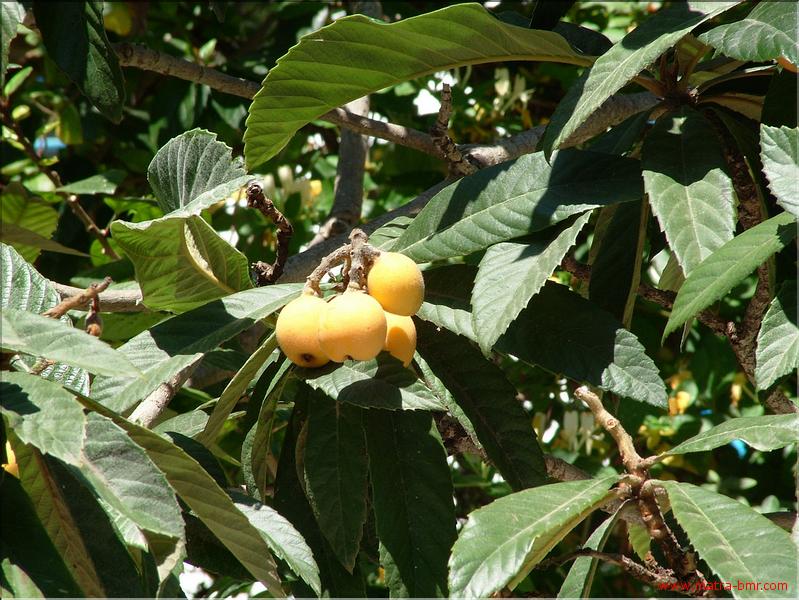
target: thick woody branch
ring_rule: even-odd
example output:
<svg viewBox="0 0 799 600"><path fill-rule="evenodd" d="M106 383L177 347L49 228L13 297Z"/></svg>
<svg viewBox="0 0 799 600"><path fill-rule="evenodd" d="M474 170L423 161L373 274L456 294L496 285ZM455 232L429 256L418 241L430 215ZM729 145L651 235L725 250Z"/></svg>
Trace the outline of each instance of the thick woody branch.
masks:
<svg viewBox="0 0 799 600"><path fill-rule="evenodd" d="M282 275L284 266L288 257L289 246L293 232L293 227L286 217L277 209L272 201L264 196L262 187L254 181L247 186L247 205L260 211L265 217L273 222L277 228L277 248L275 262L271 265L260 260L252 265L256 275L257 285L262 286L273 283Z"/></svg>
<svg viewBox="0 0 799 600"><path fill-rule="evenodd" d="M201 356L180 371L167 381L162 383L139 404L130 415L129 420L148 428L154 424L166 408L171 400L180 388L189 378L202 359Z"/></svg>
<svg viewBox="0 0 799 600"><path fill-rule="evenodd" d="M110 290L99 293L99 298L102 304L103 311L108 312L140 312L148 310L142 303L142 295L140 290ZM83 289L51 281L50 282L62 299L62 302L72 301L86 293ZM88 301L80 300L74 309L84 309Z"/></svg>

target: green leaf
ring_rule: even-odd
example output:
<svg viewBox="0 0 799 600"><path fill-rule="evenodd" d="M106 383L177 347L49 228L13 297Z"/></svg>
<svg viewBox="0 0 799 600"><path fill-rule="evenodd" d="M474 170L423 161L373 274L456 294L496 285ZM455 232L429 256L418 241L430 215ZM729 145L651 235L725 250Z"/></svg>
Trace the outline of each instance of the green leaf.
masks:
<svg viewBox="0 0 799 600"><path fill-rule="evenodd" d="M454 597L487 597L507 586L513 589L546 555L563 537L606 500L611 494L608 490L618 480L616 476L602 478L553 484L513 493L472 512L453 547L449 565L449 578L450 594Z"/></svg>
<svg viewBox="0 0 799 600"><path fill-rule="evenodd" d="M729 57L748 62L761 62L784 57L795 65L799 64L799 46L797 42L797 22L799 18L799 7L793 2L764 2L755 7L745 19L716 27L699 36L700 41L714 47L719 52Z"/></svg>
<svg viewBox="0 0 799 600"><path fill-rule="evenodd" d="M436 377L440 379L474 429L477 438L491 461L514 490L540 485L546 481L546 470L542 453L529 417L516 398L516 389L507 380L503 372L466 341L445 330L437 331L432 325L420 323L418 328L419 336L419 351Z"/></svg>
<svg viewBox="0 0 799 600"><path fill-rule="evenodd" d="M580 216L574 223L552 236L539 240L532 240L528 243L514 242L499 243L489 247L480 262L472 293L472 322L482 350L487 353L494 344L539 290L563 259L566 253L574 244L578 235L590 217L590 211Z"/></svg>
<svg viewBox="0 0 799 600"><path fill-rule="evenodd" d="M110 418L129 434L131 439L145 450L150 458L163 473L172 487L193 512L233 554L252 575L263 583L271 593L279 597L283 596L275 564L266 544L258 531L236 507L230 498L200 464L183 450L168 440L145 428L137 425L110 411L89 398L78 398L86 407Z"/></svg>
<svg viewBox="0 0 799 600"><path fill-rule="evenodd" d="M429 413L418 413L372 410L367 413L367 437L370 461L369 465L378 538L380 542L380 562L384 568L391 597L431 597L446 596L447 557L456 535L452 484L445 451Z"/></svg>
<svg viewBox="0 0 799 600"><path fill-rule="evenodd" d="M678 293L663 335L663 339L691 318L721 298L771 256L782 249L796 237L797 230L795 218L791 213L781 213L749 229L728 242L703 261L686 279Z"/></svg>
<svg viewBox="0 0 799 600"><path fill-rule="evenodd" d="M6 97L12 96L27 79L33 71L33 66L28 66L19 70L8 80L3 88L3 92Z"/></svg>
<svg viewBox="0 0 799 600"><path fill-rule="evenodd" d="M666 407L667 398L665 386L654 363L646 354L642 345L632 333L626 330L616 318L566 288L553 282L548 282L532 300L497 344L496 349L503 353L512 355L526 362L539 365L554 373L560 373L578 382L586 382L622 396L661 407Z"/></svg>
<svg viewBox="0 0 799 600"><path fill-rule="evenodd" d="M599 559L588 557L579 557L573 563L558 593L558 598L591 598L591 589L598 565ZM602 551L620 514L620 510L617 511L596 528L582 546L583 549Z"/></svg>
<svg viewBox="0 0 799 600"><path fill-rule="evenodd" d="M6 556L0 563L0 593L3 597L28 598L45 598L45 595L33 581L31 577L19 566L11 562Z"/></svg>
<svg viewBox="0 0 799 600"><path fill-rule="evenodd" d="M94 492L141 529L179 539L184 537L181 512L174 494L163 474L159 471L141 447L135 444L122 429L109 420L91 412L87 417L86 434L80 468L81 473L89 481Z"/></svg>
<svg viewBox="0 0 799 600"><path fill-rule="evenodd" d="M247 175L240 158L233 159L231 147L217 140L216 134L198 128L186 132L170 140L158 151L148 167L147 177L163 212L184 215L198 214L201 210L226 198L244 186L252 177Z"/></svg>
<svg viewBox="0 0 799 600"><path fill-rule="evenodd" d="M758 390L765 390L775 383L780 377L799 368L799 327L797 323L797 280L784 281L781 288L769 307L763 319L757 341L755 378Z"/></svg>
<svg viewBox="0 0 799 600"><path fill-rule="evenodd" d="M61 299L48 280L39 274L14 248L0 242L0 307L20 309L39 314L57 305ZM40 373L41 377L58 382L81 393L89 393L89 378L86 370L59 363L47 367ZM64 315L60 320L71 325L69 317ZM28 367L33 366L34 359L29 359Z"/></svg>
<svg viewBox="0 0 799 600"><path fill-rule="evenodd" d="M792 414L768 415L753 417L741 417L728 420L683 442L667 451L663 456L706 451L726 445L735 440L741 440L757 450L762 451L771 451L795 443L799 437L799 415Z"/></svg>
<svg viewBox="0 0 799 600"><path fill-rule="evenodd" d="M672 47L695 27L738 3L738 1L726 2L699 2L693 1L669 6L647 19L600 57L596 61L589 71L574 84L558 105L546 130L542 141L543 147L548 155L563 144L602 104Z"/></svg>
<svg viewBox="0 0 799 600"><path fill-rule="evenodd" d="M17 32L18 25L23 21L25 14L25 10L22 4L14 0L9 1L2 1L0 9L0 23L2 27L0 38L0 87L4 86L6 71L8 67L8 60L10 45Z"/></svg>
<svg viewBox="0 0 799 600"><path fill-rule="evenodd" d="M575 52L561 36L552 32L526 29L502 22L476 2L449 7L389 24L359 15L346 17L303 37L269 72L250 107L245 136L245 156L249 167L257 166L275 155L301 127L330 110L357 98L399 83L461 66L509 60L548 61L587 65L591 59Z"/></svg>
<svg viewBox="0 0 799 600"><path fill-rule="evenodd" d="M304 458L306 493L322 533L345 568L352 573L355 564L367 515L367 484L368 462L364 429L363 409L333 400L317 391L310 395Z"/></svg>
<svg viewBox="0 0 799 600"><path fill-rule="evenodd" d="M227 242L200 216L194 215L184 218L165 218L137 223L115 221L111 227L113 238L135 265L136 278L142 289L144 305L154 310L167 310L182 312L223 296L252 287L247 258Z"/></svg>
<svg viewBox="0 0 799 600"><path fill-rule="evenodd" d="M2 320L0 347L7 351L19 352L60 362L83 368L92 373L107 375L136 375L140 373L126 357L95 337L64 322L26 311L7 307L0 316Z"/></svg>
<svg viewBox="0 0 799 600"><path fill-rule="evenodd" d="M114 195L119 184L125 179L126 173L120 170L111 169L101 173L57 188L58 191L70 194L82 195L101 194Z"/></svg>
<svg viewBox="0 0 799 600"><path fill-rule="evenodd" d="M640 166L636 160L593 152L570 149L558 153L549 165L541 152L528 155L481 170L450 185L434 196L395 243L392 250L402 252L419 263L470 254L493 244L547 228L573 215L582 213L598 206L641 199L643 193Z"/></svg>
<svg viewBox="0 0 799 600"><path fill-rule="evenodd" d="M247 517L250 522L261 534L263 538L275 554L287 563L294 573L301 577L317 594L321 596L321 585L319 577L319 569L315 561L311 550L303 537L288 520L271 507L255 501L243 494L236 493L233 497L237 508Z"/></svg>
<svg viewBox="0 0 799 600"><path fill-rule="evenodd" d="M645 186L652 209L684 273L687 277L701 262L733 237L735 226L735 209L732 182L725 172L725 162L715 130L705 118L693 109L685 107L678 112L660 118L644 140L642 152L642 162Z"/></svg>
<svg viewBox="0 0 799 600"><path fill-rule="evenodd" d="M790 128L785 126L775 127L761 124L760 130L761 140L761 156L764 171L768 179L770 190L777 200L778 204L795 217L799 217L799 195L794 184L799 178L799 128Z"/></svg>
<svg viewBox="0 0 799 600"><path fill-rule="evenodd" d="M667 490L674 516L687 535L699 555L722 581L765 582L788 582L788 590L757 590L732 588L732 595L737 598L796 598L797 567L799 560L796 546L792 541L790 535L764 516L738 501L691 484L673 481L660 481L661 485Z"/></svg>
<svg viewBox="0 0 799 600"><path fill-rule="evenodd" d="M89 257L90 255L80 251L74 250L28 229L19 226L12 223L4 221L0 223L0 240L15 247L27 261L32 262L36 260L41 250L43 250L76 256Z"/></svg>
<svg viewBox="0 0 799 600"><path fill-rule="evenodd" d="M387 252L391 251L397 238L399 238L413 220L413 217L404 216L400 216L393 219L372 233L369 237L369 243L374 246L382 250Z"/></svg>
<svg viewBox="0 0 799 600"><path fill-rule="evenodd" d="M651 549L651 538L648 530L643 523L633 522L627 522L628 538L631 546L636 555L643 561L647 559L647 555Z"/></svg>
<svg viewBox="0 0 799 600"><path fill-rule="evenodd" d="M146 375L171 360L175 361L173 374L181 369L199 353L204 354L278 310L285 304L299 295L302 288L302 284L279 284L240 292L206 304L193 310L163 321L128 341L117 349ZM118 412L129 410L132 405L120 403L118 397L121 392L136 381L133 377L98 377L92 384L92 398Z"/></svg>
<svg viewBox="0 0 799 600"><path fill-rule="evenodd" d="M3 191L2 202L0 206L0 225L2 229L2 241L13 245L26 261L33 263L39 255L42 241L63 248L60 244L49 240L56 229L58 224L58 214L55 209L39 198L30 196L25 188L17 182L11 182ZM11 3L2 2L4 12L6 4ZM26 231L33 235L23 235ZM35 238L37 234L41 240ZM76 251L70 251L81 255Z"/></svg>
<svg viewBox="0 0 799 600"><path fill-rule="evenodd" d="M473 341L477 341L472 322L470 302L471 292L477 269L472 266L463 264L455 264L423 272L425 283L425 299L417 315L420 318L446 328Z"/></svg>
<svg viewBox="0 0 799 600"><path fill-rule="evenodd" d="M310 386L323 392L333 399L366 408L373 408L411 410L447 410L440 400L421 382L417 379L413 371L404 367L400 361L383 352L375 359L368 361L347 361L342 364L332 364L316 369L297 369L296 374Z"/></svg>
<svg viewBox="0 0 799 600"><path fill-rule="evenodd" d="M179 414L173 417L160 422L151 429L156 432L162 434L177 433L187 437L193 438L203 431L209 418L208 414L201 410L197 409L186 413Z"/></svg>
<svg viewBox="0 0 799 600"><path fill-rule="evenodd" d="M51 4L39 1L33 3L33 11L48 55L69 78L78 86L81 91L107 118L116 123L121 121L125 95L124 79L116 55L107 38L104 27L102 2L91 0L84 2Z"/></svg>
<svg viewBox="0 0 799 600"><path fill-rule="evenodd" d="M272 334L247 360L226 386L219 398L202 432L196 439L208 447L215 441L229 415L252 380L273 352L277 346L276 336Z"/></svg>

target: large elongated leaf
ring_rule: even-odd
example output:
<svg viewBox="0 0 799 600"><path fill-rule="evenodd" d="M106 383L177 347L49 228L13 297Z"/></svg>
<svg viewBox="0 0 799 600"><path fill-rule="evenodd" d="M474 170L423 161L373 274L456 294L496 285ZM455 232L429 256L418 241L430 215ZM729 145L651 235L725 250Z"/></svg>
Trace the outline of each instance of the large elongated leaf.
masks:
<svg viewBox="0 0 799 600"><path fill-rule="evenodd" d="M799 327L797 320L797 283L795 279L784 282L763 318L757 341L755 377L758 391L767 389L780 377L799 368Z"/></svg>
<svg viewBox="0 0 799 600"><path fill-rule="evenodd" d="M429 413L418 413L372 410L368 414L367 436L370 460L369 466L372 485L381 563L386 571L386 581L392 597L429 597L446 596L447 557L456 535L452 484L444 448Z"/></svg>
<svg viewBox="0 0 799 600"><path fill-rule="evenodd" d="M696 111L687 107L669 116L660 117L645 139L642 151L642 162L645 186L652 209L686 277L708 256L733 237L735 226L735 212L732 183L725 171L725 162L718 139L711 125Z"/></svg>
<svg viewBox="0 0 799 600"><path fill-rule="evenodd" d="M449 579L450 592L453 597L487 597L506 586L513 589L546 554L570 531L608 498L610 488L618 477L612 476L599 479L552 484L518 492L499 499L471 513L451 551Z"/></svg>
<svg viewBox="0 0 799 600"><path fill-rule="evenodd" d="M319 569L314 559L313 554L303 537L286 518L269 506L256 502L251 498L242 494L234 494L235 506L245 515L253 526L257 528L272 551L287 563L291 569L305 581L317 594L321 595L321 585L319 577Z"/></svg>
<svg viewBox="0 0 799 600"><path fill-rule="evenodd" d="M514 490L537 486L546 481L546 470L541 449L538 444L530 419L516 398L516 391L498 367L486 359L466 341L445 330L437 331L432 325L420 323L418 328L419 336L419 350L434 374L438 377L471 424L482 447L505 479Z"/></svg>
<svg viewBox="0 0 799 600"><path fill-rule="evenodd" d="M347 570L351 572L354 567L367 515L367 484L368 462L364 429L363 410L358 407L332 400L319 391L310 396L308 409L309 413L304 462L307 496L323 534Z"/></svg>
<svg viewBox="0 0 799 600"><path fill-rule="evenodd" d="M124 79L115 53L105 33L102 2L89 0L85 2L73 2L53 4L39 1L33 3L34 15L49 57L53 59L62 71L79 87L81 91L106 117L115 122L121 121L125 97Z"/></svg>
<svg viewBox="0 0 799 600"><path fill-rule="evenodd" d="M207 446L213 443L234 407L256 374L277 347L277 340L273 334L253 353L230 381L221 394L210 416L202 433L197 439Z"/></svg>
<svg viewBox="0 0 799 600"><path fill-rule="evenodd" d="M543 146L548 155L562 145L604 102L674 45L696 26L731 7L739 2L693 2L675 4L659 12L645 21L599 58L590 70L574 84L557 108L544 135Z"/></svg>
<svg viewBox="0 0 799 600"><path fill-rule="evenodd" d="M2 371L0 383L2 413L10 427L21 441L33 446L42 452L58 458L66 463L74 465L80 464L85 425L85 419L82 409L75 401L73 396L56 383L25 373Z"/></svg>
<svg viewBox="0 0 799 600"><path fill-rule="evenodd" d="M530 300L541 288L573 244L590 217L591 212L585 212L570 226L562 230L554 237L550 236L544 240L537 239L529 243L505 242L493 245L486 252L480 263L472 292L472 320L476 335L484 352L488 351Z"/></svg>
<svg viewBox="0 0 799 600"><path fill-rule="evenodd" d="M0 317L2 321L0 345L4 350L23 353L83 368L90 372L107 375L136 375L140 373L126 357L95 337L64 322L7 306Z"/></svg>
<svg viewBox="0 0 799 600"><path fill-rule="evenodd" d="M799 438L799 415L793 414L769 415L753 417L741 417L728 420L683 442L675 447L667 451L664 455L672 455L705 451L726 445L734 440L741 440L756 449L762 451L771 451L796 442Z"/></svg>
<svg viewBox="0 0 799 600"><path fill-rule="evenodd" d="M250 178L244 169L240 158L233 160L231 148L217 140L216 134L202 129L193 129L173 138L158 151L148 167L148 180L156 195L159 205L165 213L188 215L197 213L214 203L224 199L247 183Z"/></svg>
<svg viewBox="0 0 799 600"><path fill-rule="evenodd" d="M425 300L417 314L418 317L454 332L476 342L477 338L473 328L470 301L473 284L477 270L472 265L456 264L432 270L427 270L423 272L425 283Z"/></svg>
<svg viewBox="0 0 799 600"><path fill-rule="evenodd" d="M39 254L41 250L44 250L76 256L88 257L88 254L72 249L39 234L29 229L21 227L12 223L4 221L0 223L0 240L15 247L25 255L26 260L34 261Z"/></svg>
<svg viewBox="0 0 799 600"><path fill-rule="evenodd" d="M165 218L137 223L115 221L111 227L114 239L133 262L136 272L136 278L142 289L144 304L155 310L167 310L182 312L223 296L252 287L247 258L228 243L200 216L193 215L183 218Z"/></svg>
<svg viewBox="0 0 799 600"><path fill-rule="evenodd" d="M110 169L101 173L59 187L56 191L63 192L69 194L83 195L102 194L113 195L119 185L125 179L126 173L121 170Z"/></svg>
<svg viewBox="0 0 799 600"><path fill-rule="evenodd" d="M702 558L722 581L765 582L788 582L787 590L769 590L732 587L731 591L735 598L772 598L777 597L796 598L798 556L797 547L791 540L790 534L751 508L735 500L691 484L673 481L662 481L662 485L666 488L675 518L687 534L692 545Z"/></svg>
<svg viewBox="0 0 799 600"><path fill-rule="evenodd" d="M713 47L726 56L747 62L760 62L785 57L794 65L799 64L799 46L797 42L797 29L799 18L799 6L793 2L764 2L755 7L745 19L719 26L699 36L700 41Z"/></svg>
<svg viewBox="0 0 799 600"><path fill-rule="evenodd" d="M245 154L248 166L256 166L275 155L301 127L330 110L357 98L404 81L464 65L509 60L553 61L584 65L590 64L591 59L579 54L558 34L548 31L533 30L508 24L496 18L477 3L458 5L388 24L357 15L343 18L304 37L270 70L250 108L245 135Z"/></svg>
<svg viewBox="0 0 799 600"><path fill-rule="evenodd" d="M395 243L391 250L402 252L418 262L424 262L469 254L497 243L546 228L574 215L599 206L640 199L643 193L640 166L636 160L600 153L570 149L558 153L549 165L541 152L523 156L517 159L481 170L452 184L434 196Z"/></svg>
<svg viewBox="0 0 799 600"><path fill-rule="evenodd" d="M167 319L133 338L118 348L136 367L147 374L154 369L164 366L167 361L177 361L171 366L173 374L187 365L180 356L192 361L194 354L209 352L225 341L278 310L285 304L300 294L302 284L280 284L240 292L206 304L189 312ZM136 380L128 377L99 377L93 382L92 397L113 410L123 412L131 408L130 399L119 400L120 393L129 386L135 384Z"/></svg>
<svg viewBox="0 0 799 600"><path fill-rule="evenodd" d="M57 305L60 301L60 297L51 284L40 274L13 248L0 242L0 307L20 309L39 314ZM83 369L59 363L45 368L40 374L43 378L56 381L82 393L88 393L89 385L88 373ZM69 317L65 315L60 319L66 323L71 324Z"/></svg>
<svg viewBox="0 0 799 600"><path fill-rule="evenodd" d="M2 222L2 231L3 241L11 243L28 262L33 263L40 253L41 246L12 238L15 228L26 230L38 235L48 241L58 225L58 214L53 207L38 198L30 196L21 184L14 182L6 187L3 191L2 203L0 203L0 222ZM16 2L2 2L4 17L7 5L15 5Z"/></svg>
<svg viewBox="0 0 799 600"><path fill-rule="evenodd" d="M317 369L297 369L297 375L313 388L321 390L332 399L367 408L414 410L447 410L436 396L418 380L412 371L402 366L402 363L386 353L382 353L376 359L368 361L348 361L342 364L333 364Z"/></svg>
<svg viewBox="0 0 799 600"><path fill-rule="evenodd" d="M258 531L236 507L230 498L198 462L175 444L148 429L137 425L110 411L103 406L88 398L78 398L86 407L110 418L119 426L127 432L131 439L145 450L152 461L164 474L168 482L181 498L197 516L231 552L251 574L263 583L271 592L279 597L283 595L275 564L266 544Z"/></svg>
<svg viewBox="0 0 799 600"><path fill-rule="evenodd" d="M666 390L657 368L635 336L624 328L616 318L561 285L549 281L532 300L497 344L497 350L515 356L523 361L539 365L555 373L560 373L576 381L584 381L620 395L661 407L666 407Z"/></svg>
<svg viewBox="0 0 799 600"><path fill-rule="evenodd" d="M769 188L776 198L778 203L787 211L799 218L799 195L794 184L799 178L799 128L790 128L785 126L777 127L762 124L760 133L761 155L764 171L768 179Z"/></svg>
<svg viewBox="0 0 799 600"><path fill-rule="evenodd" d="M698 313L722 297L772 255L783 248L796 237L797 228L794 216L789 213L782 213L753 227L732 239L702 262L687 278L678 293L663 335L664 339L669 334Z"/></svg>
<svg viewBox="0 0 799 600"><path fill-rule="evenodd" d="M591 588L598 565L599 559L588 557L580 557L574 561L558 593L558 598L591 598ZM584 548L602 551L620 514L620 510L617 511L596 528L582 546Z"/></svg>
<svg viewBox="0 0 799 600"><path fill-rule="evenodd" d="M25 10L23 6L20 2L14 0L2 2L0 8L0 25L2 28L0 35L0 88L5 84L5 76L8 65L9 50L11 42L17 33L17 28L24 18Z"/></svg>

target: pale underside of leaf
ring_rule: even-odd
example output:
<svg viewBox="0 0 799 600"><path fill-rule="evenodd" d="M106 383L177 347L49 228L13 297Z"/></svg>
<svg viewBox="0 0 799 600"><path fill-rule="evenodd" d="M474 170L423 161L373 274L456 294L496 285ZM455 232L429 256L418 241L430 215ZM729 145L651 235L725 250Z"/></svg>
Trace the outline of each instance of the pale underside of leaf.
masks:
<svg viewBox="0 0 799 600"><path fill-rule="evenodd" d="M755 378L758 390L767 389L781 377L799 368L799 326L797 322L797 293L796 280L790 280L785 282L772 302L763 318L757 340Z"/></svg>

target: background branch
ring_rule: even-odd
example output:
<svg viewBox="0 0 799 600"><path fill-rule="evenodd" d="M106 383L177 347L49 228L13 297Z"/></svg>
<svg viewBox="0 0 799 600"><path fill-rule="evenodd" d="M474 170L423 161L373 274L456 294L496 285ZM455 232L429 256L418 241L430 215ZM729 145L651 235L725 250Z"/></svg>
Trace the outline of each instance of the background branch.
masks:
<svg viewBox="0 0 799 600"><path fill-rule="evenodd" d="M166 408L171 400L180 388L189 378L200 363L203 357L201 356L185 367L167 381L162 383L139 404L129 416L129 420L138 423L147 428L151 427Z"/></svg>

